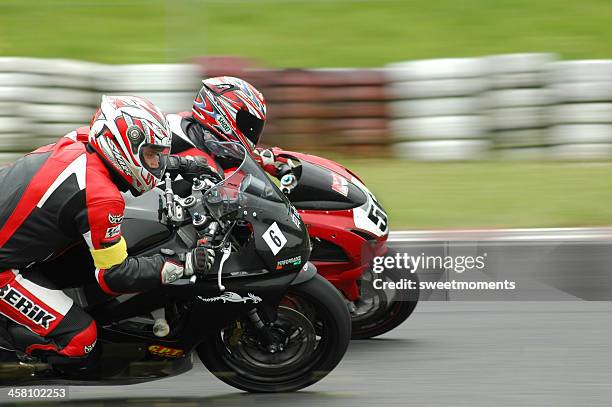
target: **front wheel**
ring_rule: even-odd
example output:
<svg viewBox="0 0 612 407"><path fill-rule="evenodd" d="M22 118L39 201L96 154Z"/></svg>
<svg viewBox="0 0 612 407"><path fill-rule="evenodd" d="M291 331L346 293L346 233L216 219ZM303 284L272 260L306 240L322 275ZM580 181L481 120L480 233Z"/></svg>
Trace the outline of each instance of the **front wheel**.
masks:
<svg viewBox="0 0 612 407"><path fill-rule="evenodd" d="M392 330L404 322L413 312L416 307L420 295L419 286L419 280L417 274L407 274L404 270L388 269L379 275L375 275L370 271L365 272L360 281L360 298L353 304L351 312L352 324L352 339L369 339L383 334ZM397 283L408 277L415 284L415 288L410 290L402 289L398 290L390 289L376 289L373 283L375 278L380 278L384 281Z"/></svg>
<svg viewBox="0 0 612 407"><path fill-rule="evenodd" d="M317 274L313 279L295 286L291 286L285 298L279 307L277 320L268 324L267 329L272 342L264 345L254 327L247 320L237 321L214 335L208 337L197 349L198 355L205 366L222 381L236 388L251 392L282 392L295 391L306 387L320 380L336 367L346 352L351 336L351 325L350 316L343 299L333 286Z"/></svg>

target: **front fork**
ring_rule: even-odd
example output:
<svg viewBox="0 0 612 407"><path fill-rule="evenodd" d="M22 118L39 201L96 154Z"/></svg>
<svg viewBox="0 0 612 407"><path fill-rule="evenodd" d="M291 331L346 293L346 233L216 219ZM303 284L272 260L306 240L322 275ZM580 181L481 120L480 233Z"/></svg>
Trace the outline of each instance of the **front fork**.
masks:
<svg viewBox="0 0 612 407"><path fill-rule="evenodd" d="M270 331L270 326L264 323L260 317L258 311L254 308L249 311L247 315L251 323L255 329L255 333L260 341L265 346L269 353L275 353L282 350L282 344L276 344L274 338Z"/></svg>

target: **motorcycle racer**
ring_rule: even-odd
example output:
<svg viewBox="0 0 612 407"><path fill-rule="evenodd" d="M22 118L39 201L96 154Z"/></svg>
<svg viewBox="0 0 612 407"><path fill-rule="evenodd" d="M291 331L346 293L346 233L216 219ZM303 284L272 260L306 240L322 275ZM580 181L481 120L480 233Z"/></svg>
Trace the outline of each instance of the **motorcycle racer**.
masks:
<svg viewBox="0 0 612 407"><path fill-rule="evenodd" d="M235 142L242 144L262 166L266 172L280 179L286 175L290 175L290 167L286 160L275 158L274 150L257 148L265 125L267 109L264 96L251 84L239 78L224 76L204 79L203 85L196 95L191 112L185 112L167 115L173 135L172 153L182 156L202 156L204 143L208 140L217 140ZM285 184L289 185L294 179L286 179ZM206 156L210 165L214 167L214 163Z"/></svg>
<svg viewBox="0 0 612 407"><path fill-rule="evenodd" d="M42 357L79 358L83 361L92 359L97 337L95 321L69 297L50 283L43 273L45 261L59 256L68 249L84 241L88 248L95 267L95 278L102 290L111 295L149 290L195 272L193 264L205 267L212 267L212 253L198 249L179 257L160 254L146 257L129 257L121 229L125 205L121 192L130 191L135 197L150 190L161 180L171 160L174 164L171 169L177 172L197 173L203 166L192 160L172 160L169 155L172 137L167 120L161 111L149 101L135 96L104 96L89 126L70 132L54 144L44 146L28 154L13 164L0 169L0 207L0 337L3 317L16 323L11 325L11 336L25 354Z"/></svg>

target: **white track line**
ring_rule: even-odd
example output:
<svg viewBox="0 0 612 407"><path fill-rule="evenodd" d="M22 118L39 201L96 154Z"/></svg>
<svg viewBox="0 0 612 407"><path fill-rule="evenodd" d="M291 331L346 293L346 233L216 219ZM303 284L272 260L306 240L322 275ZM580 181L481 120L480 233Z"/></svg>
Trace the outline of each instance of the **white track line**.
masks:
<svg viewBox="0 0 612 407"><path fill-rule="evenodd" d="M390 232L389 241L394 242L461 241L603 241L612 241L612 227L602 227L600 228L552 228L530 229L493 229L463 230L440 230L418 231L404 231Z"/></svg>

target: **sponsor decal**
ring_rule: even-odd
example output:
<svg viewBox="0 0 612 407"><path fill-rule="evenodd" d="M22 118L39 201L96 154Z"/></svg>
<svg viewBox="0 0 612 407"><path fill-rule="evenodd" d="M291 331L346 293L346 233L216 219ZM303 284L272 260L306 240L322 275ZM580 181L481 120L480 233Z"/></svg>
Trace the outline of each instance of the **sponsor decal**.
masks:
<svg viewBox="0 0 612 407"><path fill-rule="evenodd" d="M232 133L231 127L229 125L223 116L219 115L218 114L216 118L218 123L221 127L223 131L227 134Z"/></svg>
<svg viewBox="0 0 612 407"><path fill-rule="evenodd" d="M109 212L108 218L110 223L113 224L118 224L122 223L123 218L123 214L119 214L117 215L110 213Z"/></svg>
<svg viewBox="0 0 612 407"><path fill-rule="evenodd" d="M0 298L24 315L26 317L38 325L46 329L50 328L50 325L57 317L36 305L20 292L9 284L8 284L1 288L0 289Z"/></svg>
<svg viewBox="0 0 612 407"><path fill-rule="evenodd" d="M348 180L345 178L335 173L332 173L332 183L331 188L338 193L346 197L348 196Z"/></svg>
<svg viewBox="0 0 612 407"><path fill-rule="evenodd" d="M299 229L300 227L300 218L298 214L293 213L291 216L292 221Z"/></svg>
<svg viewBox="0 0 612 407"><path fill-rule="evenodd" d="M123 172L128 175L130 175L130 171L129 166L125 159L121 154L119 150L115 147L114 143L108 143L109 148L110 147L113 157L114 158L117 165L120 169Z"/></svg>
<svg viewBox="0 0 612 407"><path fill-rule="evenodd" d="M290 264L295 266L300 264L302 259L301 260L301 256L298 256L286 259L277 262L277 264L276 269L279 270Z"/></svg>
<svg viewBox="0 0 612 407"><path fill-rule="evenodd" d="M290 206L291 210L291 219L294 224L299 228L301 227L301 218L299 214L293 205Z"/></svg>
<svg viewBox="0 0 612 407"><path fill-rule="evenodd" d="M184 350L171 348L161 345L152 345L147 348L151 354L158 356L170 358L179 358L184 356Z"/></svg>
<svg viewBox="0 0 612 407"><path fill-rule="evenodd" d="M85 354L88 354L92 351L95 346L97 342L97 340L96 340L90 345L86 345L84 346L84 350Z"/></svg>
<svg viewBox="0 0 612 407"><path fill-rule="evenodd" d="M277 223L275 222L263 233L262 237L274 255L277 255L280 250L284 247L287 242L286 238L281 231Z"/></svg>
<svg viewBox="0 0 612 407"><path fill-rule="evenodd" d="M221 295L216 297L206 298L199 296L198 297L201 301L206 302L212 302L221 301L224 303L230 302L233 303L246 303L250 301L255 304L261 302L262 298L251 293L248 293L246 297L244 297L236 293L232 292L226 292Z"/></svg>
<svg viewBox="0 0 612 407"><path fill-rule="evenodd" d="M116 226L110 227L106 229L105 238L106 239L112 238L119 235L121 232L120 225L118 225Z"/></svg>

